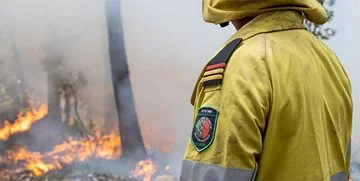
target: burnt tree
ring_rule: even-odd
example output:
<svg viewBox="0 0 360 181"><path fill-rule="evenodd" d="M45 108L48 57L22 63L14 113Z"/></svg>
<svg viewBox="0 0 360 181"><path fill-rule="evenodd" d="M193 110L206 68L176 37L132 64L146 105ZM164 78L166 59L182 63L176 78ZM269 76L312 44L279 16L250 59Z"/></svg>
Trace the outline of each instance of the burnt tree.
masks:
<svg viewBox="0 0 360 181"><path fill-rule="evenodd" d="M125 52L123 33L120 11L120 0L106 0L106 16L108 32L108 37L109 55L112 77L113 87L115 96L115 100L119 122L119 127L122 144L123 153L125 157L130 158L142 159L146 154L146 153L141 135L134 104L132 88L130 80L127 60Z"/></svg>
<svg viewBox="0 0 360 181"><path fill-rule="evenodd" d="M45 60L44 59L44 64L45 70L47 74L47 78L48 98L48 104L49 112L48 117L49 117L51 121L56 121L56 122L61 120L61 116L60 97L60 93L61 88L60 79L57 71L57 67L61 66L62 63L60 59L56 58L59 56L48 52L48 54Z"/></svg>

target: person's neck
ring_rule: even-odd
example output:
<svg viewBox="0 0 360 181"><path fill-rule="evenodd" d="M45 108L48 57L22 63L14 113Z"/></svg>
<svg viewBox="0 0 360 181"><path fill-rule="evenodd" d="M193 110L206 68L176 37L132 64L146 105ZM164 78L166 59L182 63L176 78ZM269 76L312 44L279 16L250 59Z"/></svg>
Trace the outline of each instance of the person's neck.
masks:
<svg viewBox="0 0 360 181"><path fill-rule="evenodd" d="M234 20L231 21L231 22L234 26L236 29L237 30L239 30L241 28L253 19L255 17L245 17L245 18Z"/></svg>

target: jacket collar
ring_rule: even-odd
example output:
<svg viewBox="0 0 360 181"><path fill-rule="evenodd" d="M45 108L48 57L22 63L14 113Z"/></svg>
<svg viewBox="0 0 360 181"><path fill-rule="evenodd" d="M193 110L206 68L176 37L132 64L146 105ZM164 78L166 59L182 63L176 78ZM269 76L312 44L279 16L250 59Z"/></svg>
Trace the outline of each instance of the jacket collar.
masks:
<svg viewBox="0 0 360 181"><path fill-rule="evenodd" d="M236 38L241 38L244 40L248 39L256 35L263 33L267 33L272 32L289 30L294 29L306 29L305 25L303 23L304 18L300 12L294 11L272 11L274 12L270 12L259 15L245 25L236 32L229 41L231 41Z"/></svg>

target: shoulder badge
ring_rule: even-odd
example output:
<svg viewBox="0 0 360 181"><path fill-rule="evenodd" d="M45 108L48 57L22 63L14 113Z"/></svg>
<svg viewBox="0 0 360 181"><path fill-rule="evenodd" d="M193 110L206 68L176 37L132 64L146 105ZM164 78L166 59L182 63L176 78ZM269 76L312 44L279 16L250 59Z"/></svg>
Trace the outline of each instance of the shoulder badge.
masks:
<svg viewBox="0 0 360 181"><path fill-rule="evenodd" d="M203 70L197 81L196 85L197 85L201 82L202 82L202 86L205 87L211 85L219 85L222 83L223 75L225 71L226 64L234 51L238 45L242 42L242 38L237 38L232 41L225 46L207 65ZM194 105L195 100L196 96L196 92L197 86L195 86L191 98L191 104Z"/></svg>
<svg viewBox="0 0 360 181"><path fill-rule="evenodd" d="M205 71L203 75L203 87L205 87L209 85L217 85L222 83L223 75L225 71L226 65L229 59L236 48L242 41L242 40L243 39L239 38L232 41L225 46L208 64L205 69Z"/></svg>
<svg viewBox="0 0 360 181"><path fill-rule="evenodd" d="M214 140L218 115L218 111L212 108L208 107L204 107L199 109L198 114L194 123L193 129L192 132L192 143L195 148L198 152L201 152L208 148L213 142Z"/></svg>

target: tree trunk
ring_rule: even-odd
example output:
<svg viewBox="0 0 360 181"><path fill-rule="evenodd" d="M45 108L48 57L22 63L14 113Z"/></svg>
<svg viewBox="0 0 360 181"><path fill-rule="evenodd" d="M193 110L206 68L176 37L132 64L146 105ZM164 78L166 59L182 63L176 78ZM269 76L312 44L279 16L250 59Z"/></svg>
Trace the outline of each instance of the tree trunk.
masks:
<svg viewBox="0 0 360 181"><path fill-rule="evenodd" d="M76 94L74 94L74 111L76 116L77 122L78 126L77 124L77 129L78 129L81 136L84 136L88 134L89 133L79 113L78 108L78 98Z"/></svg>
<svg viewBox="0 0 360 181"><path fill-rule="evenodd" d="M56 122L61 121L61 115L60 96L60 86L57 74L50 71L47 72L48 76L47 84L48 86L48 109L49 111L48 116L50 119L50 121L54 121Z"/></svg>
<svg viewBox="0 0 360 181"><path fill-rule="evenodd" d="M128 66L125 51L120 11L120 0L106 0L106 9L108 33L109 51L109 55L112 74L112 78L116 105L119 122L119 127L122 143L123 155L128 158L139 159L143 159L146 155L146 153L141 135L134 104L133 95L129 74Z"/></svg>
<svg viewBox="0 0 360 181"><path fill-rule="evenodd" d="M66 84L64 87L63 85L64 96L65 103L64 112L65 116L64 117L64 122L67 124L71 123L70 122L71 109L70 100L71 96L70 92L69 88L70 89Z"/></svg>

